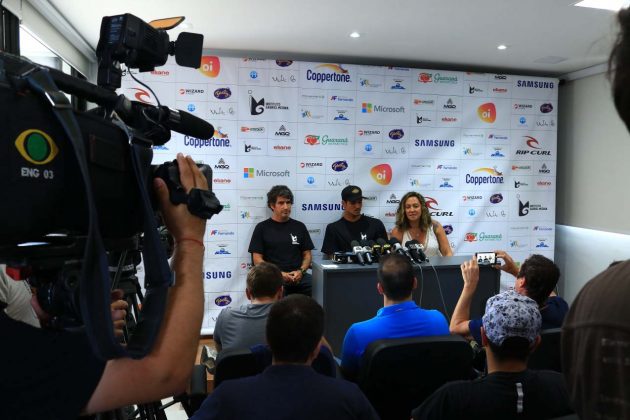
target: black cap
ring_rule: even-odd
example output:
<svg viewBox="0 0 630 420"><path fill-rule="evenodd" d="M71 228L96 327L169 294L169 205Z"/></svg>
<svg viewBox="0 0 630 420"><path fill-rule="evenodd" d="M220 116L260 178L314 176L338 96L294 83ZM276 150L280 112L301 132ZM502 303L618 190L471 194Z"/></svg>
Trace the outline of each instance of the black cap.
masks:
<svg viewBox="0 0 630 420"><path fill-rule="evenodd" d="M351 185L344 188L341 193L341 197L343 201L356 201L364 198L362 195L362 191L360 187Z"/></svg>

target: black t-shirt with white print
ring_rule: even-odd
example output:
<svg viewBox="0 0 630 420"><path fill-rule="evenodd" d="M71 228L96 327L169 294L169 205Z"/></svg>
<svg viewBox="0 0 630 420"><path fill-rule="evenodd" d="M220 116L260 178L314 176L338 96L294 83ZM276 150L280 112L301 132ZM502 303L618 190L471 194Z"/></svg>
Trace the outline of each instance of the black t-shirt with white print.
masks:
<svg viewBox="0 0 630 420"><path fill-rule="evenodd" d="M314 247L306 226L301 222L290 218L287 222L277 222L270 218L262 222L258 223L253 232L249 247L248 252L262 254L265 261L276 264L283 271L291 271L300 269L302 262L302 252L308 250L312 250Z"/></svg>

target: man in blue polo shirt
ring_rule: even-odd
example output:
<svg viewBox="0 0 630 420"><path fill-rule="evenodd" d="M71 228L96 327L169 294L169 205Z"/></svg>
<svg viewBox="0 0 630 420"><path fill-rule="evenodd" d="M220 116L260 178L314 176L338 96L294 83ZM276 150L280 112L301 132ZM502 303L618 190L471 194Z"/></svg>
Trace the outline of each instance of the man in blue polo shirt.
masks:
<svg viewBox="0 0 630 420"><path fill-rule="evenodd" d="M445 335L449 334L448 324L443 314L436 310L423 310L412 301L412 292L418 285L409 259L401 255L391 254L382 257L377 272L377 290L384 298L384 307L379 310L375 318L353 324L348 330L344 339L341 362L341 368L345 378L354 379L360 367L361 358L366 348L371 342L382 339Z"/></svg>

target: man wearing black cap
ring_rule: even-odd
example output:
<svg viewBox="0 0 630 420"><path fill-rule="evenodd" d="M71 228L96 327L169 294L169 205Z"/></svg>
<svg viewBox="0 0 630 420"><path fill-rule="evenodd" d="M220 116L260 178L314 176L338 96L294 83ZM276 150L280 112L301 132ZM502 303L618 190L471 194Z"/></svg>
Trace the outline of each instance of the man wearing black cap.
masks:
<svg viewBox="0 0 630 420"><path fill-rule="evenodd" d="M387 239L387 233L383 224L380 220L366 216L361 213L363 199L361 187L351 185L344 188L341 193L342 203L344 210L341 219L327 225L321 252L330 257L335 251L346 252L352 250L351 241L375 240L380 238Z"/></svg>
<svg viewBox="0 0 630 420"><path fill-rule="evenodd" d="M446 384L425 400L412 414L413 420L438 419L460 419L464 418L485 419L535 419L554 418L572 413L567 390L560 372L527 369L527 359L540 343L540 333L542 318L536 301L513 290L509 290L488 299L481 329L482 345L486 348L488 372L486 376L470 381L459 381Z"/></svg>

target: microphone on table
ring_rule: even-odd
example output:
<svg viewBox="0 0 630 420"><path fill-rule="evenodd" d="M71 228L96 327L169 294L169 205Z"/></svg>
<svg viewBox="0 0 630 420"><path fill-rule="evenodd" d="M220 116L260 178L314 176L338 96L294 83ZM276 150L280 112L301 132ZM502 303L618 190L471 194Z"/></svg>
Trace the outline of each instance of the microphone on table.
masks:
<svg viewBox="0 0 630 420"><path fill-rule="evenodd" d="M364 254L363 249L360 245L358 241L354 240L351 243L352 248L352 252L355 256L357 261L360 265L365 265Z"/></svg>
<svg viewBox="0 0 630 420"><path fill-rule="evenodd" d="M388 241L391 245L392 249L392 253L396 253L407 257L411 260L409 261L416 262L410 254L408 249L402 246L400 242L396 238L392 238Z"/></svg>
<svg viewBox="0 0 630 420"><path fill-rule="evenodd" d="M362 240L360 243L361 246L363 251L363 254L366 264L371 265L375 259L372 252L372 248L367 240Z"/></svg>
<svg viewBox="0 0 630 420"><path fill-rule="evenodd" d="M423 250L424 246L416 240L410 240L405 243L405 245L408 249L410 254L414 260L418 263L426 262L427 258Z"/></svg>
<svg viewBox="0 0 630 420"><path fill-rule="evenodd" d="M391 245L382 238L378 238L377 241L378 244L381 245L381 255L386 255L391 253Z"/></svg>
<svg viewBox="0 0 630 420"><path fill-rule="evenodd" d="M372 249L372 252L375 263L376 262L380 260L382 249L381 245L372 240L369 241L369 245Z"/></svg>

